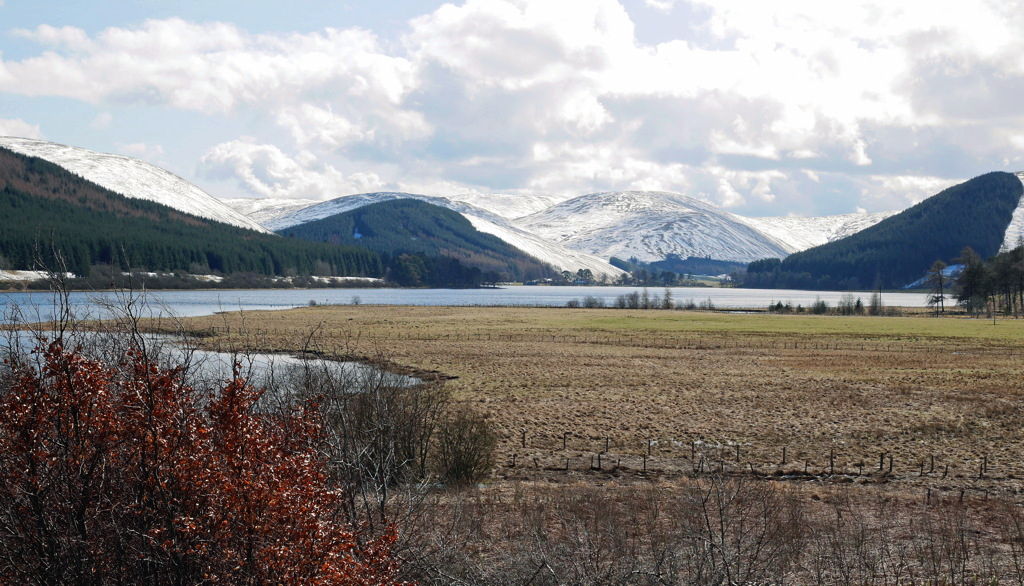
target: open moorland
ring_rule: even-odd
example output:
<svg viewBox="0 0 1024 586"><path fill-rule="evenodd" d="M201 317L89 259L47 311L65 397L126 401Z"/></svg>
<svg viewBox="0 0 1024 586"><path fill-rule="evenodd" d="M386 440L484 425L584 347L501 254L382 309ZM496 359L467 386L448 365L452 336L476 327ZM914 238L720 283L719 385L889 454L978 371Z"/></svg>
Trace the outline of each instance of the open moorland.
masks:
<svg viewBox="0 0 1024 586"><path fill-rule="evenodd" d="M933 490L940 494L1016 495L1024 484L1024 376L1024 321L913 317L896 318L742 314L649 310L352 306L320 306L285 311L222 315L184 320L188 330L210 334L203 342L213 347L284 351L314 349L329 355L357 357L390 363L390 367L445 381L456 397L487 413L501 433L495 479L627 481L643 478L671 479L706 472L907 488L911 495Z"/></svg>

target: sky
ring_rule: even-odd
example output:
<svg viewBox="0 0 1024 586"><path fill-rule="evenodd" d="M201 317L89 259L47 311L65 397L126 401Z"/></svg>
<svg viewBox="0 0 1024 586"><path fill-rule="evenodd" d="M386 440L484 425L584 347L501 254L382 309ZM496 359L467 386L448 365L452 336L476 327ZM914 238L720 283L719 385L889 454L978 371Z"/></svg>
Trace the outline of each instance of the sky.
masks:
<svg viewBox="0 0 1024 586"><path fill-rule="evenodd" d="M133 156L171 170L218 197L328 198L369 191L405 191L437 195L472 193L546 194L564 197L611 190L660 190L682 193L745 215L816 215L901 209L946 187L988 171L1024 171L1024 12L1018 2L946 1L548 0L380 1L246 0L0 0L0 134L29 137Z"/></svg>

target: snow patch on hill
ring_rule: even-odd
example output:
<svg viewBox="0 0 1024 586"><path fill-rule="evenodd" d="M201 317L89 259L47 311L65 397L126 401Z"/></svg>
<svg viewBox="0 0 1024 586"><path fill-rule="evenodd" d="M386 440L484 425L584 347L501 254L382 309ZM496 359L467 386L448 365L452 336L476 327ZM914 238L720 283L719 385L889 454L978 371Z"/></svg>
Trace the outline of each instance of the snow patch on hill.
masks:
<svg viewBox="0 0 1024 586"><path fill-rule="evenodd" d="M49 271L36 270L0 270L0 281L11 281L28 282L48 279L50 275ZM62 276L69 279L77 277L73 273L65 272Z"/></svg>
<svg viewBox="0 0 1024 586"><path fill-rule="evenodd" d="M221 198L221 201L236 211L265 226L269 222L276 218L319 203L322 200L306 199L260 198Z"/></svg>
<svg viewBox="0 0 1024 586"><path fill-rule="evenodd" d="M126 197L152 201L196 216L261 232L268 231L256 221L234 210L187 181L165 170L140 160L118 155L95 152L86 149L37 140L12 137L0 137L0 146L20 154L41 158L57 165L87 180Z"/></svg>
<svg viewBox="0 0 1024 586"><path fill-rule="evenodd" d="M576 272L581 269L588 269L595 275L605 274L612 278L622 275L623 271L592 255L570 249L523 230L513 225L504 217L464 202L441 197L395 192L381 192L343 196L286 214L267 222L267 227L275 231L321 219L375 203L398 199L415 199L450 209L461 214L479 231L493 235L533 257L558 269Z"/></svg>
<svg viewBox="0 0 1024 586"><path fill-rule="evenodd" d="M1010 223L1004 235L1003 247L1009 249L1016 247L1024 238L1024 195L1022 195L1020 202L1014 212ZM1024 172L1016 173L1016 175L1024 187Z"/></svg>

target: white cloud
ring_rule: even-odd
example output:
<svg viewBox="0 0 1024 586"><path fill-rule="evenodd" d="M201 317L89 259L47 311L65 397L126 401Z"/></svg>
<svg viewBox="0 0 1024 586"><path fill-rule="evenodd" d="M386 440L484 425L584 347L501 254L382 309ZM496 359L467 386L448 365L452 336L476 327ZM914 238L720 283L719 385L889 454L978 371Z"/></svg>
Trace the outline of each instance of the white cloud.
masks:
<svg viewBox="0 0 1024 586"><path fill-rule="evenodd" d="M77 50L88 50L91 44L89 37L82 29L70 26L56 27L44 24L33 30L23 29L17 29L12 32L16 36L41 43L40 44Z"/></svg>
<svg viewBox="0 0 1024 586"><path fill-rule="evenodd" d="M862 193L863 197L862 201L872 204L874 209L897 209L918 203L926 198L954 185L957 181L939 177L912 175L872 175L864 178ZM880 205L889 204L889 208L885 208Z"/></svg>
<svg viewBox="0 0 1024 586"><path fill-rule="evenodd" d="M743 0L644 0L662 19L707 18L707 22L669 21L681 30L699 29L701 34L653 45L640 39L628 12L618 0L469 0L444 5L410 22L406 35L387 43L364 29L330 29L304 34L253 34L230 24L160 20L88 34L73 27L42 26L16 34L43 47L38 54L21 60L0 60L0 92L30 96L65 96L109 108L126 103L181 109L221 117L244 116L250 140L226 135L202 157L204 173L234 179L255 194L312 198L404 184L444 192L524 189L568 193L613 189L660 189L680 191L741 210L779 206L779 213L891 208L907 203L943 182L989 170L1003 161L1024 165L1017 153L1024 142L1024 112L1018 106L1024 87L1024 15L1009 3L936 1L828 3L812 0L772 3ZM832 204L820 204L815 197L834 197Z"/></svg>
<svg viewBox="0 0 1024 586"><path fill-rule="evenodd" d="M384 185L379 177L371 173L354 173L346 176L329 164L319 163L312 154L305 152L296 157L291 157L273 145L259 144L247 139L242 139L219 144L203 155L200 162L201 173L209 178L237 180L248 191L261 196L279 198L304 198L321 199L327 197L374 190Z"/></svg>
<svg viewBox="0 0 1024 586"><path fill-rule="evenodd" d="M651 8L666 13L670 13L674 8L678 0L644 0L646 5Z"/></svg>
<svg viewBox="0 0 1024 586"><path fill-rule="evenodd" d="M38 125L34 125L20 119L4 119L0 118L0 136L11 136L25 138L42 139L43 135Z"/></svg>
<svg viewBox="0 0 1024 586"><path fill-rule="evenodd" d="M54 49L38 56L4 63L11 79L0 81L0 90L25 95L56 95L96 102L114 100L160 104L212 114L223 114L244 103L285 102L299 100L312 93L336 92L351 99L397 104L412 85L412 68L405 59L386 55L378 48L376 38L366 31L329 29L304 35L252 35L226 23L196 24L177 19L147 21L137 28L109 28L90 39L84 31L71 27L56 28L45 25L18 34Z"/></svg>

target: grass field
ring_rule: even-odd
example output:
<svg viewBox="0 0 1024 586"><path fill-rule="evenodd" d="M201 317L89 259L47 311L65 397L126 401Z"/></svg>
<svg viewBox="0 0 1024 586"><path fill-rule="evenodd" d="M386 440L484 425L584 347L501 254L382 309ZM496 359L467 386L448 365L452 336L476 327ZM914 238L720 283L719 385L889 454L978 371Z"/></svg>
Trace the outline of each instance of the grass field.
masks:
<svg viewBox="0 0 1024 586"><path fill-rule="evenodd" d="M441 373L457 397L488 413L502 433L497 479L557 476L562 468L599 478L628 474L669 477L703 469L858 483L888 483L950 491L962 489L1016 493L1024 483L1024 404L1024 320L892 318L735 314L651 310L322 306L283 311L230 314L184 320L189 329L216 332L207 343L265 350L298 350L312 339L327 353L384 358L414 371ZM600 454L602 471L592 471Z"/></svg>

